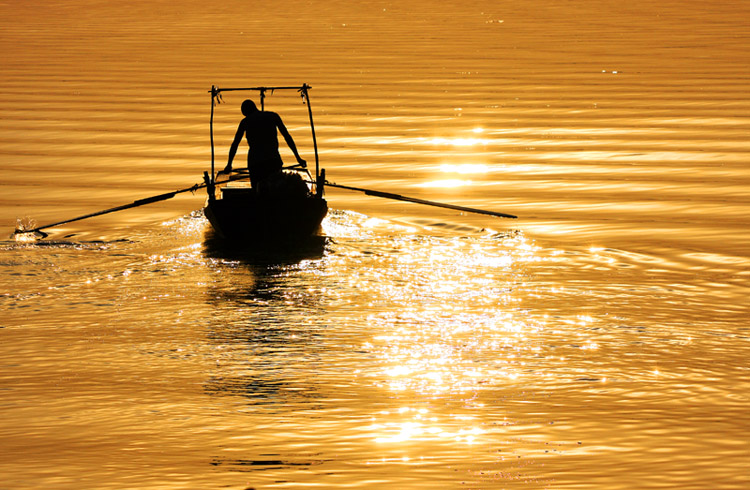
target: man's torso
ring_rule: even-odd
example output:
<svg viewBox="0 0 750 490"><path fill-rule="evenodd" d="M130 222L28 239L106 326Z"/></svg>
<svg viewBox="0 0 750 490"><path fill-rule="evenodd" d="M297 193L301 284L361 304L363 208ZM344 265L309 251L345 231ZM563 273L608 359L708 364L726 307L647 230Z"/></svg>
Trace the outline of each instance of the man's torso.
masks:
<svg viewBox="0 0 750 490"><path fill-rule="evenodd" d="M275 159L279 157L278 150L279 146L277 132L277 128L278 114L271 112L264 112L258 111L247 117L243 120L246 137L250 149L249 154L249 158L253 160L258 160Z"/></svg>

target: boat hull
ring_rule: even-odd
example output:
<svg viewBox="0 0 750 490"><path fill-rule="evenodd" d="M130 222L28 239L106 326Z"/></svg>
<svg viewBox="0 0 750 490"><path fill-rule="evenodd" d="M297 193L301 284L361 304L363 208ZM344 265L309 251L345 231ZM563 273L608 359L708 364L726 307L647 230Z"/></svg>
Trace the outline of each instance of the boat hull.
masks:
<svg viewBox="0 0 750 490"><path fill-rule="evenodd" d="M217 234L224 239L241 240L252 242L285 241L304 238L320 233L321 223L328 211L327 202L321 197L311 195L295 198L263 197L249 190L245 192L237 192L219 199L209 199L204 209L204 213Z"/></svg>

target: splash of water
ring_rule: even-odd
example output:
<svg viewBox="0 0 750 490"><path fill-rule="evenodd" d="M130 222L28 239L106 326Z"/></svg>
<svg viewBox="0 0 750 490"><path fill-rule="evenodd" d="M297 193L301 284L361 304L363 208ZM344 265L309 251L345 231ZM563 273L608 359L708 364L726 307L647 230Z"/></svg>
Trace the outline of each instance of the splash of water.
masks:
<svg viewBox="0 0 750 490"><path fill-rule="evenodd" d="M11 236L11 238L18 242L33 242L43 237L40 233L35 230L37 223L33 218L27 217L17 218L15 230Z"/></svg>

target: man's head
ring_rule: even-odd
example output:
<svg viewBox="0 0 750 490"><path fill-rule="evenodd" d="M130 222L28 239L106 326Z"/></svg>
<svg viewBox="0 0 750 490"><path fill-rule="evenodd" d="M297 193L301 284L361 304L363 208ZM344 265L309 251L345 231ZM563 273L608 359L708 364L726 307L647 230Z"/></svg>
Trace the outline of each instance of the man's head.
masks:
<svg viewBox="0 0 750 490"><path fill-rule="evenodd" d="M255 104L252 100L248 99L242 103L241 107L241 111L243 115L248 116L252 113L258 111L258 110Z"/></svg>

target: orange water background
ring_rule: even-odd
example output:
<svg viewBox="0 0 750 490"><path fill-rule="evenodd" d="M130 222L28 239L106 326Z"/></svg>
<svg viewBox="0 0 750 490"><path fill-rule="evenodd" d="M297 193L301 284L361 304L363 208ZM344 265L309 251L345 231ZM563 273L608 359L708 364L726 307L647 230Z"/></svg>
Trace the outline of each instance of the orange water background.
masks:
<svg viewBox="0 0 750 490"><path fill-rule="evenodd" d="M745 488L749 482L747 286L750 238L749 6L746 2L592 1L474 2L467 6L420 2L180 2L9 2L1 6L0 59L0 230L10 235L19 220L49 223L193 185L210 166L209 87L310 84L321 162L331 181L519 215L514 222L395 202L329 189L328 247L322 254L269 267L206 251L201 193L55 228L46 246L2 242L1 389L4 417L0 424L0 488L299 488L303 485L325 488L512 488ZM306 107L297 95L277 92L267 98L267 107L281 114L307 160L313 162ZM216 113L217 166L223 166L244 95L226 94Z"/></svg>

